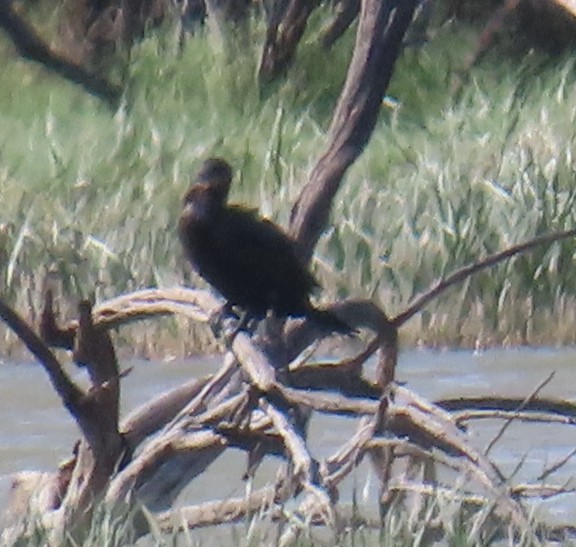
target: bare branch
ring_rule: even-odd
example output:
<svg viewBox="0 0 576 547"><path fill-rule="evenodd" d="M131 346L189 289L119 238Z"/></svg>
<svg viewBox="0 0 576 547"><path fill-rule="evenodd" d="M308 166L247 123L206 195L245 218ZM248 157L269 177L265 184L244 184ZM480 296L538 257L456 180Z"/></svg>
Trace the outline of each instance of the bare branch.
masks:
<svg viewBox="0 0 576 547"><path fill-rule="evenodd" d="M321 41L324 48L329 49L344 33L350 26L356 18L360 10L360 0L341 0L338 2L336 14L332 22L324 29Z"/></svg>
<svg viewBox="0 0 576 547"><path fill-rule="evenodd" d="M571 460L576 454L576 449L571 450L566 456L560 459L551 465L540 474L536 479L536 481L541 482L545 480L552 474L556 472L567 464L567 462Z"/></svg>
<svg viewBox="0 0 576 547"><path fill-rule="evenodd" d="M194 379L174 389L160 395L142 407L133 412L123 420L121 427L125 440L132 446L136 446L148 436L158 431L170 421L188 404L191 399L195 398L211 378L207 377L199 380Z"/></svg>
<svg viewBox="0 0 576 547"><path fill-rule="evenodd" d="M225 523L236 522L248 515L253 513L266 514L270 512L273 520L282 518L283 513L281 507L282 499L278 499L278 492L276 488L269 486L256 491L245 497L209 502L194 506L184 507L178 510L164 512L157 515L157 520L163 531L169 533L207 526L211 526Z"/></svg>
<svg viewBox="0 0 576 547"><path fill-rule="evenodd" d="M10 38L21 56L41 64L49 70L62 77L80 86L89 93L103 100L113 109L117 107L122 93L121 89L98 76L86 71L83 67L65 59L51 51L48 47L29 25L19 16L14 8L12 0L0 0L0 26Z"/></svg>
<svg viewBox="0 0 576 547"><path fill-rule="evenodd" d="M547 413L576 418L576 404L570 401L541 397L528 401L524 398L514 397L509 397L479 396L477 397L464 397L436 400L434 404L448 411L452 412L468 410L486 410L507 411L514 412L521 404L524 411Z"/></svg>
<svg viewBox="0 0 576 547"><path fill-rule="evenodd" d="M298 44L305 30L308 19L310 15L320 2L320 0L275 0L268 23L266 37L259 68L259 77L262 82L268 82L281 75L289 66L295 53Z"/></svg>
<svg viewBox="0 0 576 547"><path fill-rule="evenodd" d="M534 389L532 393L527 396L517 409L518 411L522 411L528 403L536 398L538 394L555 376L555 372L554 371L546 378ZM515 419L514 415L511 415L505 422L489 443L485 449L484 454L488 455L493 446L501 439L504 433Z"/></svg>
<svg viewBox="0 0 576 547"><path fill-rule="evenodd" d="M62 366L48 347L27 324L21 317L0 299L0 316L9 327L10 327L47 371L51 382L66 408L76 417L78 410L78 405L84 394L80 388L70 380L63 370Z"/></svg>
<svg viewBox="0 0 576 547"><path fill-rule="evenodd" d="M576 229L571 229L566 231L556 232L539 236L489 256L470 265L461 268L444 279L437 281L433 287L417 298L410 304L408 308L390 320L398 328L422 309L443 292L454 285L460 283L472 275L497 264L516 255L529 251L540 245L544 245L576 236Z"/></svg>
<svg viewBox="0 0 576 547"><path fill-rule="evenodd" d="M475 411L465 411L457 412L453 414L455 420L457 424L461 424L475 420L484 419L502 419L507 421L512 420L514 421L553 424L564 425L576 425L576 419L545 413L538 413L527 411L481 410Z"/></svg>

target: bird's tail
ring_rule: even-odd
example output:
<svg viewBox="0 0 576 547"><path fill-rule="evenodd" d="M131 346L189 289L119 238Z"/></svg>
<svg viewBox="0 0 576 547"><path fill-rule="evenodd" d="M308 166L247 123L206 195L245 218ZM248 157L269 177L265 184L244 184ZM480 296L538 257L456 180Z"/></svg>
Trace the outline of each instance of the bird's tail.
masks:
<svg viewBox="0 0 576 547"><path fill-rule="evenodd" d="M335 313L329 310L320 309L311 307L307 314L308 317L317 325L333 333L336 333L353 336L359 332L357 330L341 319L337 317Z"/></svg>

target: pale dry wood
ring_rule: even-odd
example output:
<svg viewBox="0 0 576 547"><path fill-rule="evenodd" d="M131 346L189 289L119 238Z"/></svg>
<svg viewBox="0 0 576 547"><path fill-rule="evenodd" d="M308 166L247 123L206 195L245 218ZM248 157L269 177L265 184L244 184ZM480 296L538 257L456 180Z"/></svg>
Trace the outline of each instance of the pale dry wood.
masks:
<svg viewBox="0 0 576 547"><path fill-rule="evenodd" d="M274 368L266 356L253 342L248 334L240 331L234 339L232 345L232 350L240 365L249 378L252 385L264 392L271 391L276 385L276 376Z"/></svg>
<svg viewBox="0 0 576 547"><path fill-rule="evenodd" d="M298 460L305 463L301 463L301 466L305 468L309 468L309 459L304 447L300 446L297 451L294 447L298 447L298 444L293 442L292 444L294 453L302 453L305 455L300 458L295 458ZM480 482L485 486L487 485L492 488L496 488L490 480L490 479L486 477L486 474L480 474ZM472 456L469 452L468 454L469 459L474 460L478 460L481 456L477 454ZM347 465L351 467L351 461L357 461L358 456L356 453L356 456L350 460L347 461ZM356 445L355 447L349 450L356 450L357 453L359 449ZM347 474L340 471L341 478ZM405 411L404 409L400 414L403 415ZM290 428L286 426L281 426L287 429ZM461 448L462 452L465 450ZM440 413L443 414L442 410ZM338 476L337 474L333 476ZM394 412L391 413L394 415Z"/></svg>
<svg viewBox="0 0 576 547"><path fill-rule="evenodd" d="M365 452L369 449L368 444L373 437L375 432L376 426L375 420L363 419L358 426L356 433L333 454L320 463L320 471L324 483L329 491L335 489L340 482L361 462Z"/></svg>
<svg viewBox="0 0 576 547"><path fill-rule="evenodd" d="M226 401L231 395L235 395L241 386L239 382L232 382L238 366L237 362L234 356L229 353L224 356L223 363L219 370L209 378L200 391L192 398L190 398L188 402L168 427L178 427L183 418L193 417L200 413L205 412L208 408Z"/></svg>
<svg viewBox="0 0 576 547"><path fill-rule="evenodd" d="M294 428L290 420L272 405L265 401L261 401L260 405L265 414L269 417L276 430L282 438L290 462L289 471L292 480L298 484L306 494L305 498L299 505L294 515L295 519L302 519L302 523L311 518L321 518L324 523L332 528L336 526L336 516L333 502L329 494L320 482L316 472L317 463L309 452L304 439ZM298 536L301 526L294 526L295 522L290 522L289 526L282 536L280 544L287 544Z"/></svg>
<svg viewBox="0 0 576 547"><path fill-rule="evenodd" d="M279 498L277 489L272 486L268 486L249 494L245 497L214 501L159 513L156 517L158 523L164 532L171 533L184 530L233 522L240 520L251 514L257 514L265 519L276 520L281 519L283 515L281 504L283 500Z"/></svg>
<svg viewBox="0 0 576 547"><path fill-rule="evenodd" d="M125 468L113 477L107 489L105 501L113 505L123 502L130 502L135 492L138 498L152 510L161 511L169 508L181 490L188 482L201 473L226 449L227 441L223 436L211 430L201 430L185 435L180 431L172 431L149 444L138 457Z"/></svg>
<svg viewBox="0 0 576 547"><path fill-rule="evenodd" d="M453 413L454 419L457 424L461 424L476 420L488 419L490 420L495 419L508 421L511 420L529 423L540 423L564 425L576 425L576 421L573 417L559 416L548 413L542 413L527 411L482 410L472 410Z"/></svg>
<svg viewBox="0 0 576 547"><path fill-rule="evenodd" d="M216 525L235 522L254 516L265 522L285 522L289 518L284 507L287 497L283 488L276 485L264 487L241 498L231 498L227 500L208 502L161 513L156 516L158 522L162 530L167 533ZM369 520L358 514L353 508L339 507L337 511L337 519L341 527L346 526L363 525L378 529L381 525L381 521L377 519ZM312 520L311 524L319 524L324 522Z"/></svg>
<svg viewBox="0 0 576 547"><path fill-rule="evenodd" d="M457 465L459 458L444 459L428 451L424 451L418 446L399 439L391 439L373 438L375 424L374 422L361 424L356 435L333 456L320 465L320 474L322 478L322 482L328 489L336 486L359 462L364 452L377 447L388 446L402 449L398 452L399 457L410 455L426 456L444 464L457 471L470 470L468 466ZM190 509L190 517L187 521L187 526L192 527L204 525L210 520L210 525L235 519L245 514L244 505L244 500L236 500L221 505L217 503L205 505L210 508L226 507L224 511L211 513L211 520L207 519L205 508L201 506ZM304 454L296 458L302 462L301 467L307 467L310 460L304 444L294 443L296 447L295 451ZM402 483L394 482L391 490L412 490L424 493L426 488L410 488ZM308 511L308 515L314 523L326 522L326 518L316 511ZM486 504L489 498L476 496L475 500L481 500ZM312 508L314 497L307 498L307 502ZM294 534L288 537L294 537L298 535L293 530ZM468 499L475 497L469 494ZM307 506L303 504L300 509ZM446 495L450 492L447 488Z"/></svg>
<svg viewBox="0 0 576 547"><path fill-rule="evenodd" d="M284 457L295 468L284 494L274 487L274 503L305 492L297 516L338 526L338 513L335 503L337 486L367 453L376 461L383 490L392 486L391 466L396 453L404 455L399 445L377 443L380 432L407 438L423 452L409 457L427 459L436 450L442 452L442 460L451 462L485 489L487 502L497 507L507 519L523 528L528 525L522 507L511 495L511 488L491 461L473 448L448 413L393 385L397 354L397 327L403 316L391 321L374 304L348 302L338 311L358 324L372 329L377 334L364 353L340 367L319 367L317 373L333 374L341 394L328 397L325 392L310 393L282 384L313 366L286 372L243 331L235 337L218 373L156 400L156 410L166 423L141 409L128 420L125 439L131 439L138 451L120 466L109 467L118 457L117 396L118 373L112 356L102 360L102 367L94 367L92 361L110 346L106 340L93 344L106 329L149 317L178 314L206 323L222 303L207 292L189 289L147 290L106 302L89 314L82 309L78 332L66 329L65 343L77 346L77 357L88 364L95 389L90 398L97 403L103 396L109 400L112 412L106 427L87 428L84 435L109 458L92 473L94 460L83 441L72 464L63 504L50 515L57 519L56 528L79 524L78 508L86 508L87 494L100 495L105 489L106 501L117 505L135 498L157 511L170 508L184 486L210 466L228 447L236 446L252 453L262 444L262 452ZM293 211L291 229L297 238L303 258L308 261L318 238L327 221L331 203L345 173L369 141L403 36L417 2L363 0L355 50L348 76L329 131L329 141ZM368 415L368 424L362 424L356 435L328 460L317 463L308 451L301 416L313 410L342 412L343 407L347 413ZM273 503L257 496L244 504L212 506L199 507L187 522L220 522ZM379 349L381 353L376 391L383 397L374 397L375 386L361 378L364 359ZM357 402L347 395L351 381L355 382ZM316 340L318 334L301 334L301 340ZM50 363L51 356L42 349L40 358ZM148 440L149 433L157 432L156 438ZM288 529L285 541L295 530ZM58 339L60 330L51 333Z"/></svg>
<svg viewBox="0 0 576 547"><path fill-rule="evenodd" d="M304 440L302 436L295 431L291 423L282 412L266 401L262 399L260 406L266 416L268 416L272 424L279 433L283 440L293 466L292 473L296 476L298 480L309 483L313 482L314 478L313 467L313 459L309 453Z"/></svg>
<svg viewBox="0 0 576 547"><path fill-rule="evenodd" d="M300 508L311 507L313 500L337 487L339 483L375 445L370 443L374 436L379 405L377 400L353 398L323 391L312 392L286 387L270 379L275 372L262 353L255 353L265 369L263 376L258 365L244 368L241 361L252 360L251 340L246 336L239 356L230 351L220 371L199 384L192 383L184 388L178 388L176 394L157 400L158 408L172 417L165 432L144 447L137 458L111 480L106 496L109 501L122 501L131 491L146 499L161 499L155 509L168 509L186 482L206 469L231 442L237 446L240 438L245 435L240 447L250 451L254 445L248 435L258 434L270 439L269 448L278 454L278 440L284 438L283 444L291 448L287 452L291 461L300 462L298 469L306 469L304 485L313 493ZM247 393L238 392L236 387L225 393L238 368L251 371L259 386L269 389L274 401L324 412L344 413L369 416L372 422L360 431L341 452L326 462L320 462L320 487L310 480L313 464L303 441L292 427L291 422L266 399L268 391L260 390L260 402L274 418L264 412L250 412L245 432L234 431L234 416L246 405ZM498 498L506 491L501 477L491 465L469 446L450 413L422 399L405 387L394 386L393 400L387 407L386 426L390 432L405 435L408 430L417 446L433 446L445 452L444 460L469 462L456 466L473 476L493 497ZM143 301L144 314L129 298L122 299L122 307L104 305L100 308L110 310L100 320L113 319L114 324L171 309L188 315L193 308L193 315L206 319L210 311L199 312L198 293L191 293L192 304L185 304L187 291L168 291L169 301L164 303L162 294L155 291L143 297L138 293L134 301ZM511 513L513 520L520 522L522 518L520 508L505 499L497 503ZM156 472L172 460L178 462L165 474ZM149 422L144 412L127 423ZM207 425L213 425L228 424L221 432L205 429ZM185 398L180 389L185 389L191 397L187 405L181 404ZM336 518L334 513L326 512L327 521ZM184 463L189 475L181 474ZM173 307L175 295L180 302ZM163 401L169 401L163 410ZM169 410L178 407L180 411Z"/></svg>
<svg viewBox="0 0 576 547"><path fill-rule="evenodd" d="M314 407L326 409L329 405L326 404L326 396L315 397L305 393L300 393L296 390L292 390L283 388L282 394L289 400L295 398L299 404L308 404ZM425 413L424 417L421 416L413 417L413 413L411 414L414 422L420 421L426 423L430 417L433 407L429 405L426 405L415 396L409 397L407 389L403 388L400 391L402 397L407 400L416 401L421 408L425 408ZM373 402L368 404L364 410L368 413L374 413L377 407L377 403ZM338 402L332 404L332 410L341 412L343 397ZM393 420L395 416L399 416L405 417L407 411L397 412L393 406L391 415ZM436 411L445 419L450 415L436 408ZM466 450L461 447L459 449L463 454Z"/></svg>
<svg viewBox="0 0 576 547"><path fill-rule="evenodd" d="M109 328L113 328L132 321L137 321L147 318L176 314L184 315L192 320L203 323L208 322L211 316L219 310L223 302L208 291L179 287L161 289L144 289L109 300L94 308L94 321Z"/></svg>
<svg viewBox="0 0 576 547"><path fill-rule="evenodd" d="M132 446L136 446L147 437L161 429L179 413L191 400L195 398L206 385L211 377L207 377L200 379L194 379L178 387L161 394L151 401L132 412L121 422L121 429L127 442Z"/></svg>

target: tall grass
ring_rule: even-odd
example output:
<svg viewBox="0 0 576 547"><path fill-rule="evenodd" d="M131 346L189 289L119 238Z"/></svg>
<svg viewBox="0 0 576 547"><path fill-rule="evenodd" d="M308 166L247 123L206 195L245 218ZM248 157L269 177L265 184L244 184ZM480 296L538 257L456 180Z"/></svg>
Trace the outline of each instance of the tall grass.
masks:
<svg viewBox="0 0 576 547"><path fill-rule="evenodd" d="M472 547L507 544L522 547L537 547L550 544L561 535L561 530L548 531L534 519L522 526L503 521L495 515L493 506L471 506L459 500L456 493L452 496L444 492L431 499L418 499L392 504L381 519L375 515L376 505L340 507L341 514L349 521L348 525L317 525L302 519L302 515L287 507L283 508L284 522L278 522L265 510L249 515L237 523L180 531L162 530L155 516L145 508L132 507L114 511L103 505L97 506L85 529L75 529L73 538L69 533L65 539L69 545L120 547L126 545L135 545L151 547L171 545L198 546L218 544L245 547L260 545L277 545L310 546L323 545L400 547L439 544L457 547ZM49 543L50 531L46 529L38 517L30 515L25 527L9 529L0 540L6 547L16 545L42 546ZM288 542L285 537L289 524L294 534ZM179 523L178 509L174 509L174 522ZM568 535L562 545L573 545Z"/></svg>
<svg viewBox="0 0 576 547"><path fill-rule="evenodd" d="M203 29L188 37L182 51L174 28L156 30L134 48L125 77L126 91L122 107L113 115L93 98L15 56L7 43L0 44L2 83L0 94L0 294L23 311L38 308L45 271L57 272L68 304L94 291L98 300L137 288L191 282L174 233L183 193L201 159L216 154L227 157L238 172L231 198L260 207L262 213L285 225L292 204L325 142L330 115L344 78L353 40L352 31L328 54L318 50L318 23L311 26L288 78L263 91L257 87L257 65L263 27L252 21L242 35L223 43ZM477 258L543 232L573 227L574 186L572 180L576 106L574 62L571 58L549 60L535 53L519 60L494 56L475 69L459 97L449 95L450 83L467 53L472 33L445 25L421 48L406 51L399 63L372 142L348 175L333 207L332 225L319 244L314 264L326 300L346 295L375 298L391 315L401 310L414 295L445 274ZM407 339L429 343L522 342L550 343L574 341L576 280L571 274L575 242L568 242L512 260L456 289L415 320ZM200 350L194 338L187 350Z"/></svg>

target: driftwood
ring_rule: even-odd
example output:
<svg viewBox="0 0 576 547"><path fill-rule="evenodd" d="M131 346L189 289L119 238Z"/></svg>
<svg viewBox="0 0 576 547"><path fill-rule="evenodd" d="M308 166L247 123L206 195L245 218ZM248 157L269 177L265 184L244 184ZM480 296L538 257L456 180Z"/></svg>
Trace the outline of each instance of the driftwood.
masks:
<svg viewBox="0 0 576 547"><path fill-rule="evenodd" d="M483 453L471 446L459 423L483 417L475 414L490 407L493 418L498 410L505 419L563 420L566 425L574 425L575 405L538 398L537 391L523 401L508 400L464 401L429 403L407 388L391 383L384 390L364 376L362 367L347 370L345 374L332 374L330 387L322 386L323 366L305 365L277 370L245 332L235 338L218 372L160 395L122 420L118 420L118 388L121 377L107 333L110 328L138 320L176 313L205 323L221 303L206 292L182 288L168 290L146 290L116 298L90 310L88 303L80 304L80 320L62 328L54 324L42 331L74 333L74 359L88 369L93 387L84 393L68 379L61 365L41 339L7 307L0 303L0 315L16 332L43 365L61 399L82 430L83 437L75 447L73 456L54 474L20 474L14 478L10 515L12 527L5 530L5 539L24 532L23 512L32 510L52 532L52 541L57 545L63 532L79 534L93 502L100 500L117 509L137 502L157 515L157 522L165 531L231 522L259 511L275 521L284 522L283 503L300 493L305 494L296 513L303 519L337 528L347 521L345 508L338 505L339 484L368 455L380 478L382 508L399 502L408 492L427 497L439 484L404 480L390 471L394 461L426 462L447 468L460 476L466 476L470 488L461 488L462 503L495 507L494 523L511 522L520 529L529 529L526 513L519 499L560 495L574 490L542 482L569 461L556 462L536 485L512 485ZM251 474L265 453L290 461L290 472L276 482L241 499L216 500L175 512L170 508L184 487L230 447L240 448L250 454ZM305 420L310 411L362 417L355 435L326 460L316 461L307 450ZM149 532L148 519L140 518L135 527L135 537ZM288 525L286 536L297 532ZM301 324L290 327L292 331L303 328ZM354 303L357 315L361 304ZM49 296L45 308L51 307Z"/></svg>
<svg viewBox="0 0 576 547"><path fill-rule="evenodd" d="M285 523L284 544L298 535L297 521L328 525L337 530L351 521L337 500L341 482L367 455L380 483L379 503L383 514L410 490L424 497L439 486L429 472L431 465L446 467L467 481L460 489L464 500L491 509L494 525L529 531L527 513L520 500L536 492L529 484L514 488L488 456L472 446L453 414L395 383L398 327L432 299L426 295L393 320L371 302L347 301L333 305L332 310L353 326L373 332L363 352L345 362L311 366L301 356L320 334L306 321L293 321L275 339L254 337L241 330L230 343L218 372L160 395L122 420L117 412L121 376L108 332L127 323L175 313L205 323L222 304L207 292L181 288L167 290L147 290L119 297L93 308L87 301L80 304L78 321L61 327L56 320L50 290L46 295L39 336L12 310L0 301L0 316L16 333L43 366L65 407L80 426L82 436L69 459L53 474L24 473L14 478L6 538L33 532L27 514L36 514L50 533L50 544L60 544L65 530L69 537L81 541L83 529L98 501L113 511L137 511L132 541L149 531L148 513L152 512L160 526L168 531L233 521L258 512ZM347 80L331 125L326 150L317 163L293 211L291 228L306 262L328 220L331 202L345 173L367 143L375 125L379 107L416 1L362 0L356 45ZM238 500L216 500L176 512L171 508L184 487L232 446L249 454L247 476L251 476L264 455L271 454L285 462L275 483ZM360 417L356 433L329 457L317 461L308 450L306 427L312 412ZM87 368L91 382L90 390L83 390L73 383L49 346L71 349L76 363ZM434 297L471 273L514 254L510 249L455 274L432 289ZM395 474L393 466L397 460L407 461L410 469L423 468L423 478L416 485ZM365 360L378 351L376 382L364 375ZM539 405L538 415L571 416L559 406ZM537 391L514 410L523 415L537 402ZM297 496L298 505L289 523L282 507ZM541 495L552 495L569 490L539 484ZM526 243L516 253L532 248ZM538 243L550 243L558 234ZM508 413L511 408L490 408Z"/></svg>
<svg viewBox="0 0 576 547"><path fill-rule="evenodd" d="M63 403L80 427L84 437L75 446L73 456L54 474L24 472L14 477L5 538L25 534L28 512L41 516L54 544L60 543L63 532L80 535L95 502L100 500L116 510L141 504L157 516L157 522L165 532L235 521L256 513L285 524L284 504L298 494L305 494L297 512L303 520L337 529L352 520L338 503L340 482L368 455L381 482L380 504L384 511L411 494L425 500L441 487L465 507L493 507L491 530L502 530L509 521L520 531L530 529L521 499L542 498L574 492L574 488L544 482L571 461L576 451L549 466L532 484L512 485L486 454L514 420L576 425L576 406L567 402L537 397L544 383L525 399L484 397L429 402L394 382L397 348L396 323L403 322L449 287L488 266L540 245L576 235L573 231L540 237L509 249L459 271L440 282L391 322L372 302L346 301L330 308L353 326L376 333L359 356L344 362L310 365L297 359L317 338L316 328L305 321L295 321L286 328L284 361L272 360L256 345L257 340L242 331L234 338L218 372L159 395L120 421L117 410L121 377L108 331L131 322L177 313L198 322L208 322L222 304L209 293L192 289L145 290L118 297L92 309L88 302L80 303L79 320L62 327L57 324L51 291L47 291L40 327L43 341L12 310L0 301L0 315L43 365ZM229 448L241 448L249 454L248 476L252 475L266 453L290 462L290 473L281 475L282 479L241 499L216 500L174 512L171 508L182 489ZM311 412L361 417L356 434L325 460L315 461L306 445L306 423ZM466 476L470 487L455 492L450 484L442 486L429 477L419 481L400 477L392 472L393 463L404 460L416 465L445 467L458 476ZM481 418L502 418L504 426L483 453L471 445L460 425ZM71 381L47 345L72 350L75 363L88 369L92 387L84 392ZM366 379L363 368L375 345L379 351L377 382ZM133 539L149 531L149 519L137 518ZM430 533L442 534L441 523L431 523ZM298 532L288 525L285 541ZM562 531L545 529L548 538Z"/></svg>

